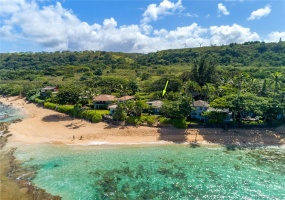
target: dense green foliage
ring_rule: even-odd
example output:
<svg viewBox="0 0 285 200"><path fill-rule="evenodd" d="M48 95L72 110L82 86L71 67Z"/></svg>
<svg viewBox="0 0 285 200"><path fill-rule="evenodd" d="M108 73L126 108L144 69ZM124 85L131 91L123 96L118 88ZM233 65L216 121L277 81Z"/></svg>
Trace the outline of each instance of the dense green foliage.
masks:
<svg viewBox="0 0 285 200"><path fill-rule="evenodd" d="M204 117L208 117L206 118L208 119L210 123L217 124L225 123L224 122L225 118L226 120L227 114L226 112L216 111L206 111L208 112L204 112L203 115Z"/></svg>
<svg viewBox="0 0 285 200"><path fill-rule="evenodd" d="M149 116L144 115L142 116L131 116L127 117L126 122L127 124L136 125L140 125L144 123L147 123L149 125L154 125L156 123L157 119L157 117L156 116L148 115Z"/></svg>
<svg viewBox="0 0 285 200"><path fill-rule="evenodd" d="M178 100L174 101L165 101L162 107L161 111L165 117L173 118L174 119L178 119L187 117L190 113L191 109L192 98L188 97L180 97Z"/></svg>
<svg viewBox="0 0 285 200"><path fill-rule="evenodd" d="M172 121L171 121L173 126L177 128L179 128L183 129L187 128L187 124L185 118L180 118L178 119L172 119Z"/></svg>
<svg viewBox="0 0 285 200"><path fill-rule="evenodd" d="M73 106L74 105L59 105L54 103L46 102L44 103L44 107L49 109L56 110L56 111L70 115L71 117L82 118L83 118L94 123L100 122L102 119L102 115L96 111L94 110L84 110L80 109L81 107L81 105L77 104Z"/></svg>
<svg viewBox="0 0 285 200"><path fill-rule="evenodd" d="M191 105L194 100L204 100L209 102L212 108L228 108L233 114L234 120L249 117L259 117L263 122L272 124L284 118L285 102L285 42L280 41L276 43L248 42L241 44L231 44L223 46L216 46L197 48L188 48L162 51L146 54L135 54L108 52L95 52L91 51L75 52L68 51L48 53L44 52L36 53L0 53L0 95L19 95L26 96L28 100L44 105L48 108L54 109L78 117L82 117L91 121L97 121L101 119L101 114L92 110L84 111L79 104L86 108L93 108L92 98L99 94L112 94L118 97L126 95L134 95L138 100L119 105L113 116L114 120L123 121L127 119L131 124L136 124L146 122L153 125L153 118L144 119L142 112L153 112L144 102L151 100L163 100L163 105L160 112L164 118L159 118L160 123L171 123L177 124L173 119L181 120L189 116L191 109ZM59 90L56 94L49 91L41 92L41 88L47 86L58 86ZM207 117L214 123L218 123L222 121L220 117L216 117L206 113ZM162 91L169 80L166 94L162 98Z"/></svg>

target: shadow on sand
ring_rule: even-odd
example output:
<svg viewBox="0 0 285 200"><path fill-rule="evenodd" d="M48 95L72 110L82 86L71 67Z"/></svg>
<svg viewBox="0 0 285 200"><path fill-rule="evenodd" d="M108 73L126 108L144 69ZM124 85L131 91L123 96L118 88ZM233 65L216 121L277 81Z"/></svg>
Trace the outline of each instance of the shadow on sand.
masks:
<svg viewBox="0 0 285 200"><path fill-rule="evenodd" d="M69 116L61 114L51 114L53 115L49 115L42 118L42 121L47 122L53 122L66 121L71 120L73 119L69 117Z"/></svg>
<svg viewBox="0 0 285 200"><path fill-rule="evenodd" d="M68 124L64 126L70 129L77 129L81 127L84 127L86 123L85 124L82 120L81 122L73 123L73 122L69 124Z"/></svg>
<svg viewBox="0 0 285 200"><path fill-rule="evenodd" d="M178 143L182 143L187 142L187 129L179 129L171 127L166 127L168 128L158 128L158 133L160 134L159 139L159 140L170 141L168 142Z"/></svg>
<svg viewBox="0 0 285 200"><path fill-rule="evenodd" d="M242 128L232 129L227 130L212 128L201 128L199 129L199 133L203 138L203 139L210 142L219 144L227 146L228 145L280 145L284 144L285 140L285 136L284 134L280 134L273 130L274 129L266 128L246 129Z"/></svg>

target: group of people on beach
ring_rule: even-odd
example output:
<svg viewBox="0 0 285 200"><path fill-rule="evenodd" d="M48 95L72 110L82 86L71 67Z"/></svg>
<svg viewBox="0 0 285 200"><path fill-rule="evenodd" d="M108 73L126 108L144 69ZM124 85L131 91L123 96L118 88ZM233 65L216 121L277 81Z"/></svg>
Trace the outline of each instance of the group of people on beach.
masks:
<svg viewBox="0 0 285 200"><path fill-rule="evenodd" d="M83 136L80 136L79 140L82 140L83 138ZM72 141L75 140L75 135L73 135L73 137Z"/></svg>

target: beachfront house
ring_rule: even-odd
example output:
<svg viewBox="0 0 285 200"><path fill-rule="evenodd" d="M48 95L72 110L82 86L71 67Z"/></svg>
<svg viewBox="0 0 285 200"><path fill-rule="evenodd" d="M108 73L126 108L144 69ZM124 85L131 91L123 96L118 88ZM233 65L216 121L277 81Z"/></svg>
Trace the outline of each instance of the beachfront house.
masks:
<svg viewBox="0 0 285 200"><path fill-rule="evenodd" d="M41 88L41 93L46 93L44 92L51 91L53 93L59 92L58 91L58 87L54 86L45 86L47 87Z"/></svg>
<svg viewBox="0 0 285 200"><path fill-rule="evenodd" d="M123 102L135 100L135 97L133 96L122 96L124 97L116 98L115 97L115 101L119 102L117 103L121 102L121 103ZM108 110L110 111L110 115L113 115L117 108L117 104L113 104L108 106Z"/></svg>
<svg viewBox="0 0 285 200"><path fill-rule="evenodd" d="M194 101L191 105L192 107L190 115L192 119L205 120L205 117L202 116L202 113L208 110L209 106L209 105L206 101L200 100L196 100L198 101Z"/></svg>
<svg viewBox="0 0 285 200"><path fill-rule="evenodd" d="M151 110L154 114L159 114L163 103L161 100L156 100L152 101L149 101L145 103L148 104L150 106Z"/></svg>
<svg viewBox="0 0 285 200"><path fill-rule="evenodd" d="M225 116L224 122L227 122L232 121L232 114L229 110L228 108L220 109L214 108L209 106L208 102L201 100L197 100L199 101L194 101L191 106L192 106L191 114L191 118L194 119L196 119L202 121L207 121L208 119L206 117L202 116L203 112L212 112L210 111L218 112L222 112L227 113L226 118Z"/></svg>
<svg viewBox="0 0 285 200"><path fill-rule="evenodd" d="M135 97L133 96L123 96L119 98L117 98L115 99L119 102L125 102L131 100L135 100Z"/></svg>
<svg viewBox="0 0 285 200"><path fill-rule="evenodd" d="M104 94L100 94L102 95L94 96L93 99L94 109L107 109L109 105L113 103L115 100L116 102L116 97L112 95Z"/></svg>
<svg viewBox="0 0 285 200"><path fill-rule="evenodd" d="M117 108L117 104L112 104L114 105L110 105L108 106L109 114L112 115L114 114Z"/></svg>
<svg viewBox="0 0 285 200"><path fill-rule="evenodd" d="M48 97L50 97L51 94L56 94L58 91L59 90L57 86L46 86L43 88L41 88L40 93L41 96L45 98Z"/></svg>

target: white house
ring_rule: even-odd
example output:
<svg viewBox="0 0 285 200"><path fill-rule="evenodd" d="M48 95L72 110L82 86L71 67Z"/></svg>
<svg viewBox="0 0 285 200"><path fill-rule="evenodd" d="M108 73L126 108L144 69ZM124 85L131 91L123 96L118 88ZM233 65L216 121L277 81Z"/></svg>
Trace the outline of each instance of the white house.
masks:
<svg viewBox="0 0 285 200"><path fill-rule="evenodd" d="M115 100L120 103L120 102L124 102L132 100L136 99L135 98L134 96L125 96L118 98L114 98L114 100ZM117 108L117 104L110 104L109 103L108 108L110 112L110 115L113 115Z"/></svg>
<svg viewBox="0 0 285 200"><path fill-rule="evenodd" d="M163 102L160 100L156 100L152 101L149 101L145 103L147 104L151 107L153 112L156 114L158 114L160 112Z"/></svg>
<svg viewBox="0 0 285 200"><path fill-rule="evenodd" d="M194 101L191 105L193 109L191 111L191 118L197 119L199 120L203 120L206 118L202 116L202 113L208 110L209 106L209 105L206 101L200 100L196 100L198 101Z"/></svg>

